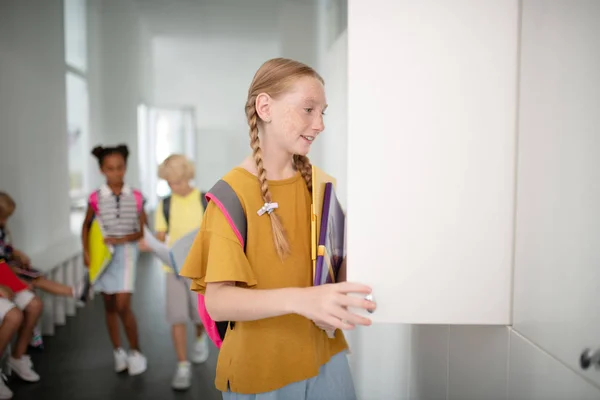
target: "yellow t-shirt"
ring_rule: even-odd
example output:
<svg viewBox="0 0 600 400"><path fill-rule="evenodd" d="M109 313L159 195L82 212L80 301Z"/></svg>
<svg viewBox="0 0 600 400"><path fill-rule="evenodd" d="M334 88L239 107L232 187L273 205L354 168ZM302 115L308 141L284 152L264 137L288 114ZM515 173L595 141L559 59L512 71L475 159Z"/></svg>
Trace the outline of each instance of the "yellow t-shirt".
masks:
<svg viewBox="0 0 600 400"><path fill-rule="evenodd" d="M180 274L192 278L192 289L204 293L206 282L236 281L238 286L254 289L270 289L290 287L308 287L312 285L312 270L310 236L310 215L311 197L304 180L299 173L293 178L268 182L273 199L280 205L276 211L281 219L291 246L291 254L282 263L274 247L270 218L266 215L258 216L256 211L262 207L263 202L257 178L245 169L235 168L223 178L237 192L247 217L247 239L245 252L223 214L212 201L208 205L201 227ZM260 320L235 323L235 327L228 331L219 355L215 383L218 390L234 392L244 394L256 394L275 390L294 382L305 380L318 375L320 366L328 362L331 357L347 348L343 333L338 330L334 339L329 339L324 331L315 326L313 322L296 314Z"/></svg>
<svg viewBox="0 0 600 400"><path fill-rule="evenodd" d="M181 196L171 193L171 202L169 212L169 222L168 227L163 212L163 201L160 201L155 212L155 232L167 232L167 245L170 246L181 237L195 229L199 228L201 224L204 211L201 199L201 194L197 189L193 189L187 196ZM170 267L163 265L163 269L167 272L173 272Z"/></svg>

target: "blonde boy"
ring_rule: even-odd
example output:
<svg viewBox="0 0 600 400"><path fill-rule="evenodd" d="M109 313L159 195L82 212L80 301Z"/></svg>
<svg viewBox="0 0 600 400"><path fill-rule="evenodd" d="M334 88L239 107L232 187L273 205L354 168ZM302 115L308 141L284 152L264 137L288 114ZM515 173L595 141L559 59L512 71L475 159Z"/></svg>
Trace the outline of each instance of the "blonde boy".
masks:
<svg viewBox="0 0 600 400"><path fill-rule="evenodd" d="M204 211L200 191L189 185L195 176L193 163L184 156L179 154L173 154L164 160L158 170L158 176L169 184L171 194L168 199L163 199L158 205L155 215L155 232L157 238L171 246L176 240L200 226ZM186 353L186 325L189 321L195 324L197 339L192 349L191 361L195 363L202 363L206 361L209 355L208 339L204 331L197 309L197 295L189 290L190 283L187 278L179 277L167 266L163 266L166 276L166 315L167 321L172 327L172 339L179 363L172 382L173 389L184 390L191 386L191 369ZM165 202L170 203L166 212Z"/></svg>

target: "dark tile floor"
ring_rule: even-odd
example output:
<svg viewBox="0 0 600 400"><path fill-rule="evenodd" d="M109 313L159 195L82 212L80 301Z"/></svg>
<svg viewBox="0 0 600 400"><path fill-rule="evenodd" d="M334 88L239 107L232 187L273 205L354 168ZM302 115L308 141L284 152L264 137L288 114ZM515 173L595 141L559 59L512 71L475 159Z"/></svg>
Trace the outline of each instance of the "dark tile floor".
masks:
<svg viewBox="0 0 600 400"><path fill-rule="evenodd" d="M45 337L45 349L41 354L33 353L32 358L36 369L41 376L41 381L34 384L22 382L17 378L11 378L9 382L17 400L35 399L80 400L171 400L189 399L206 400L221 399L220 393L214 388L214 382L217 351L214 347L210 358L205 364L193 366L194 378L192 387L186 392L179 393L172 390L170 384L176 361L170 338L170 327L166 324L164 316L164 288L163 271L150 257L144 256L139 264L136 292L132 300L139 326L141 347L148 358L149 368L143 375L131 377L126 374L116 374L113 370L112 350L105 327L102 301L98 296L83 309L79 309L76 317L68 318L66 327L58 327L53 337ZM193 336L191 326L188 333L191 341Z"/></svg>

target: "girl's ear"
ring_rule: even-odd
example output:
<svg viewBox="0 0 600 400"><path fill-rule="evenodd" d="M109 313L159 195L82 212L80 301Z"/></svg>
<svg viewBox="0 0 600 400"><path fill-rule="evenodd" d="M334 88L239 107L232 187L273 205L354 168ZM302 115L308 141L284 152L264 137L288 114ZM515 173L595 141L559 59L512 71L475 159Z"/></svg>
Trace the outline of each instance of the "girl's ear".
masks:
<svg viewBox="0 0 600 400"><path fill-rule="evenodd" d="M267 123L271 122L271 114L272 98L268 94L264 93L260 93L257 97L255 103L256 110L258 115L261 120Z"/></svg>

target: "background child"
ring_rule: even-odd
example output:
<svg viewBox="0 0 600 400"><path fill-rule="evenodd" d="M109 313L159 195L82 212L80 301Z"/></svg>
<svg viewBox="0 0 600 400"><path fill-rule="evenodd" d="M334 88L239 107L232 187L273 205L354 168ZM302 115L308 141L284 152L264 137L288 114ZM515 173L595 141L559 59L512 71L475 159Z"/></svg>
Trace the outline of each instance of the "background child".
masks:
<svg viewBox="0 0 600 400"><path fill-rule="evenodd" d="M125 184L124 180L129 152L127 146L120 145L116 147L96 147L91 153L97 158L101 172L106 178L106 183L90 196L90 201L82 228L82 238L85 265L89 266L90 259L88 237L88 232L94 217L100 222L106 243L114 248L111 261L94 284L94 290L103 294L108 332L114 348L115 372L121 372L127 370L131 376L143 373L147 367L146 357L141 353L138 340L138 332L136 319L131 308L131 297L135 287L136 268L138 259L137 241L143 236L143 228L146 223L146 217L142 207L138 205L142 197L140 192ZM121 346L119 327L119 319L122 323L128 339L130 350L128 355ZM98 215L94 213L93 201L97 198Z"/></svg>
<svg viewBox="0 0 600 400"><path fill-rule="evenodd" d="M11 300L14 296L12 290L5 286L0 285L0 354L3 354L13 336L15 335L23 320L23 315ZM0 375L0 399L8 399L12 398L13 394Z"/></svg>
<svg viewBox="0 0 600 400"><path fill-rule="evenodd" d="M6 272L7 264L0 265L0 357L4 353L11 339L17 332L23 321L23 316L21 312L12 301L15 295L14 290L10 287L6 281L9 276ZM13 394L1 377L1 369L0 372L0 399L8 399L12 398ZM21 285L21 289L26 289L25 285Z"/></svg>
<svg viewBox="0 0 600 400"><path fill-rule="evenodd" d="M200 226L204 210L200 191L190 186L190 182L194 177L194 164L183 155L175 154L165 159L159 167L158 176L167 181L171 189L168 208L163 207L165 200L161 201L156 209L155 220L155 229L157 238L162 241L166 240L169 246L182 237ZM206 361L209 355L208 339L204 331L197 309L197 295L190 291L190 281L186 278L177 276L169 266L163 266L166 276L166 318L172 329L172 337L174 346L179 363L172 382L172 388L182 390L189 388L191 384L191 371L190 364L187 359L186 348L187 337L186 330L186 325L189 321L196 325L196 341L193 346L190 360L195 363L201 363ZM142 249L146 251L150 250L142 240L140 244Z"/></svg>
<svg viewBox="0 0 600 400"><path fill-rule="evenodd" d="M74 287L62 284L45 278L42 273L31 267L31 261L28 255L24 252L12 246L12 241L7 226L6 226L9 219L13 214L16 208L16 203L6 192L0 192L0 257L7 261L13 271L23 280L27 282L33 287L55 295L75 298L80 303L84 303L88 300L89 286L87 283L87 279L80 282Z"/></svg>
<svg viewBox="0 0 600 400"><path fill-rule="evenodd" d="M15 307L20 311L10 313L11 325L14 330L16 324L19 327L17 339L12 354L8 360L8 366L23 380L29 382L36 382L40 380L40 376L33 370L33 364L29 356L25 354L34 328L37 324L42 312L42 301L32 291L28 290L25 284L16 276L5 262L0 262L0 285L4 287L0 301L0 313L6 318L11 310ZM3 336L0 332L0 350L4 349L12 336ZM12 332L8 328L5 333ZM7 300L11 300L7 304Z"/></svg>

